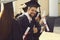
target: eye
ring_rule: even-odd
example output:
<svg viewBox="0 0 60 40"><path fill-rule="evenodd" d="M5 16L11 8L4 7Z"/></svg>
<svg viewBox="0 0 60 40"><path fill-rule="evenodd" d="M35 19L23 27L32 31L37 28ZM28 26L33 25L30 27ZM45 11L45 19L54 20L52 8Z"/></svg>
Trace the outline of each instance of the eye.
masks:
<svg viewBox="0 0 60 40"><path fill-rule="evenodd" d="M34 11L33 7L32 9L31 7L31 11Z"/></svg>
<svg viewBox="0 0 60 40"><path fill-rule="evenodd" d="M38 11L32 9L31 11L36 12Z"/></svg>

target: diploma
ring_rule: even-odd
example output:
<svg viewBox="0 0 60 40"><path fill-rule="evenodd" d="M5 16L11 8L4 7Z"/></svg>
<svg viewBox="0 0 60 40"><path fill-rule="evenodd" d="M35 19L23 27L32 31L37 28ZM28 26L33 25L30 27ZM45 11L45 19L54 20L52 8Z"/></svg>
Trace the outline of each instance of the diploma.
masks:
<svg viewBox="0 0 60 40"><path fill-rule="evenodd" d="M30 29L30 27L28 27L25 32L23 36L23 40L24 40Z"/></svg>

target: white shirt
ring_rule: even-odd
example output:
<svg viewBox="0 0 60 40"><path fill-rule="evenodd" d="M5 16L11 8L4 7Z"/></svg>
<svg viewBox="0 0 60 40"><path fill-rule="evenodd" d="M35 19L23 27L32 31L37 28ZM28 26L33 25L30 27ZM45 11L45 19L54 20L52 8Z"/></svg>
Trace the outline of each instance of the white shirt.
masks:
<svg viewBox="0 0 60 40"><path fill-rule="evenodd" d="M26 13L25 14L27 17L29 21L29 24L32 20L32 18L28 15L30 14Z"/></svg>

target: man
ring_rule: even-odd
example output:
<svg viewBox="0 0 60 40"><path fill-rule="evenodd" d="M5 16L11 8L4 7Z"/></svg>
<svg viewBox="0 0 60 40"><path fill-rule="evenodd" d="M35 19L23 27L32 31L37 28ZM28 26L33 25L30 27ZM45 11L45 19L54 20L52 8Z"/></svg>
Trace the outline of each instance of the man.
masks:
<svg viewBox="0 0 60 40"><path fill-rule="evenodd" d="M24 40L34 40L34 37L32 36L34 32L35 35L38 31L38 30L34 25L33 19L32 19L36 14L38 6L40 6L37 2L33 1L30 1L26 3L28 7L27 12L22 16L18 18L17 19L18 23L19 21L20 27L20 37L21 39L19 40L23 40L23 36L25 35L26 36ZM24 34L29 26L30 29L27 36Z"/></svg>

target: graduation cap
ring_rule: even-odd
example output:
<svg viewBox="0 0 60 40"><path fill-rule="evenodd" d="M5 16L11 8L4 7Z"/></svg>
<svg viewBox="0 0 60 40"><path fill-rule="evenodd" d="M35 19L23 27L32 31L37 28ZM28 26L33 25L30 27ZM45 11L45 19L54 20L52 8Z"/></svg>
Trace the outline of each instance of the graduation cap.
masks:
<svg viewBox="0 0 60 40"><path fill-rule="evenodd" d="M23 11L26 12L27 12L28 6L25 7L21 9L25 10Z"/></svg>
<svg viewBox="0 0 60 40"><path fill-rule="evenodd" d="M40 7L39 3L35 1L29 1L25 3L26 7L22 8L24 11L25 13L27 11L28 7L33 7L31 6Z"/></svg>
<svg viewBox="0 0 60 40"><path fill-rule="evenodd" d="M24 3L29 7L34 7L32 6L36 7L40 7L39 3L35 1L31 1Z"/></svg>

